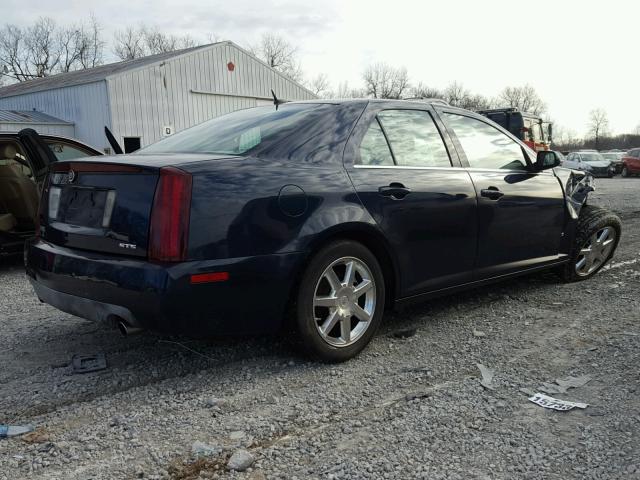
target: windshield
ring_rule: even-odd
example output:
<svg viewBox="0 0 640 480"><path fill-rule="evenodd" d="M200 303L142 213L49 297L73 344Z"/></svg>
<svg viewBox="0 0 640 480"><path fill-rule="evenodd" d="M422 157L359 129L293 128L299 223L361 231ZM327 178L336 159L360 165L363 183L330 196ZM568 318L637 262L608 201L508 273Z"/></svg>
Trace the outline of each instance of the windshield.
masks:
<svg viewBox="0 0 640 480"><path fill-rule="evenodd" d="M597 153L593 152L595 153L582 153L580 154L583 161L591 163L592 162L606 161L600 153Z"/></svg>
<svg viewBox="0 0 640 480"><path fill-rule="evenodd" d="M330 105L311 103L307 104L300 103L298 104L283 104L277 109L273 106L268 106L245 109L215 118L171 136L140 150L134 154L179 153L198 153L236 155L243 155L254 149L279 141L315 119L320 112L324 112Z"/></svg>
<svg viewBox="0 0 640 480"><path fill-rule="evenodd" d="M603 153L601 154L605 159L612 160L617 160L623 156L619 153Z"/></svg>

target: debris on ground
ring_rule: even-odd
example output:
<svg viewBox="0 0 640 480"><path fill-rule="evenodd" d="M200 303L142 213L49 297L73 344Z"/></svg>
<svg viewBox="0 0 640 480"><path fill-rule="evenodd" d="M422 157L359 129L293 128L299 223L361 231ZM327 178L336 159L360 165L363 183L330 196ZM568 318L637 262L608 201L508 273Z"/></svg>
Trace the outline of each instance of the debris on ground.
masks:
<svg viewBox="0 0 640 480"><path fill-rule="evenodd" d="M414 329L409 329L399 330L392 333L393 338L403 339L408 338L414 336L417 332L417 328L412 328Z"/></svg>
<svg viewBox="0 0 640 480"><path fill-rule="evenodd" d="M99 353L101 354L89 355L73 355L72 360L73 372L77 374L88 373L107 369L107 364L105 354Z"/></svg>
<svg viewBox="0 0 640 480"><path fill-rule="evenodd" d="M21 438L23 442L31 444L37 444L46 443L51 440L51 436L43 428L39 428L34 431L30 432L26 434Z"/></svg>
<svg viewBox="0 0 640 480"><path fill-rule="evenodd" d="M32 432L34 429L34 427L30 425L19 426L15 425L4 425L0 424L0 438L6 438L18 436L26 434Z"/></svg>
<svg viewBox="0 0 640 480"><path fill-rule="evenodd" d="M195 441L192 445L192 454L195 456L213 456L222 453L223 449L217 446L213 446L199 441Z"/></svg>
<svg viewBox="0 0 640 480"><path fill-rule="evenodd" d="M476 337L486 337L486 333L482 331L474 329L473 332L473 336Z"/></svg>
<svg viewBox="0 0 640 480"><path fill-rule="evenodd" d="M227 463L227 467L229 470L233 470L241 472L244 471L252 465L255 461L255 457L251 453L246 450L237 450L231 457Z"/></svg>
<svg viewBox="0 0 640 480"><path fill-rule="evenodd" d="M528 399L536 404L545 408L552 409L560 411L568 411L577 408L584 409L588 407L588 404L584 403L567 401L554 398L541 393L538 393Z"/></svg>
<svg viewBox="0 0 640 480"><path fill-rule="evenodd" d="M476 364L480 370L482 376L481 385L486 388L491 390L495 390L495 385L491 384L495 375L494 371L481 364Z"/></svg>
<svg viewBox="0 0 640 480"><path fill-rule="evenodd" d="M556 379L554 383L543 382L543 385L538 389L546 393L552 394L561 393L565 393L571 388L577 388L583 386L587 383L592 379L589 375L583 375L585 376L575 377L570 376L563 379Z"/></svg>

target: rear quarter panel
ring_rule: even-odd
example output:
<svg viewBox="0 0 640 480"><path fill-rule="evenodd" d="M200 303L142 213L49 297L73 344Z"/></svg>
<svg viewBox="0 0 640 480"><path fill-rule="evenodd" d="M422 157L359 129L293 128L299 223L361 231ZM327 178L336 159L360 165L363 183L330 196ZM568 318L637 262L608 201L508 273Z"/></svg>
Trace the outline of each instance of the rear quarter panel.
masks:
<svg viewBox="0 0 640 480"><path fill-rule="evenodd" d="M365 223L374 226L375 222L361 204L341 164L303 166L287 161L275 161L251 158L218 162L214 169L205 163L189 166L189 170L193 175L193 189L189 241L189 256L193 259L218 259L293 252L306 250L319 234L338 225L353 222Z"/></svg>

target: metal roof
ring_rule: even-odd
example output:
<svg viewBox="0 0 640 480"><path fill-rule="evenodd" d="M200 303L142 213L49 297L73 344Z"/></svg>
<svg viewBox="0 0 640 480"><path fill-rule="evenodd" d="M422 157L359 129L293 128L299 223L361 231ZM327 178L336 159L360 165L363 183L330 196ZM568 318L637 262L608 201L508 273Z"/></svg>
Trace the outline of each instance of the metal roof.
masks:
<svg viewBox="0 0 640 480"><path fill-rule="evenodd" d="M43 124L73 125L73 123L65 121L41 112L35 111L2 110L0 110L0 123L20 123Z"/></svg>
<svg viewBox="0 0 640 480"><path fill-rule="evenodd" d="M108 77L127 71L150 65L164 60L182 55L196 50L230 42L220 42L218 43L198 46L180 50L152 55L136 59L113 63L88 69L58 74L47 77L38 78L31 80L10 85L0 88L0 98L13 96L95 82L104 80Z"/></svg>

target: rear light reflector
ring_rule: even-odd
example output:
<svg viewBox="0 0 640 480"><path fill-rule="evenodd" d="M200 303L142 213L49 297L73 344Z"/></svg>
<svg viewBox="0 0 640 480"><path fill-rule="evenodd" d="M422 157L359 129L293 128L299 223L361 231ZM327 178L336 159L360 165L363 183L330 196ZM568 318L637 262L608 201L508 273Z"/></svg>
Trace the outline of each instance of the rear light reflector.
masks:
<svg viewBox="0 0 640 480"><path fill-rule="evenodd" d="M186 260L187 256L188 239L192 186L192 178L190 174L174 167L160 168L160 175L155 194L151 215L149 238L149 258L153 260L173 262Z"/></svg>
<svg viewBox="0 0 640 480"><path fill-rule="evenodd" d="M218 282L227 281L229 278L229 272L214 272L212 273L197 274L191 275L191 284L213 283Z"/></svg>
<svg viewBox="0 0 640 480"><path fill-rule="evenodd" d="M57 219L59 209L61 193L61 188L57 187L50 187L49 191L48 206L48 217L51 221Z"/></svg>

